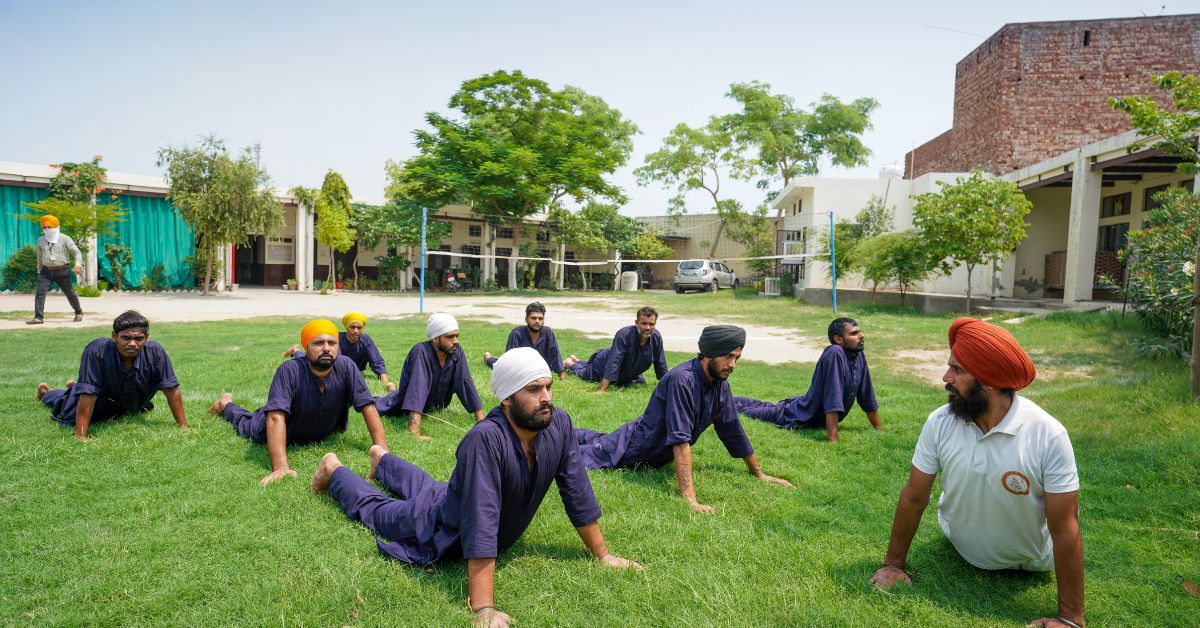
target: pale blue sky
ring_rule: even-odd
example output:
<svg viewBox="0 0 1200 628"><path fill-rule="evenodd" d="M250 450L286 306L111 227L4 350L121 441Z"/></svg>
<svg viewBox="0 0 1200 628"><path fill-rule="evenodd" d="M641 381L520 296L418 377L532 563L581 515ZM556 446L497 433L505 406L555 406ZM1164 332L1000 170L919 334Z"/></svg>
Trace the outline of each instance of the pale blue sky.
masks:
<svg viewBox="0 0 1200 628"><path fill-rule="evenodd" d="M852 171L826 168L823 177L876 176L880 168L951 126L954 64L1005 23L1158 15L1163 2L1093 0L1085 2L756 2L478 2L461 0L432 3L312 2L43 2L0 0L0 55L6 75L0 101L0 161L39 163L86 160L99 153L112 171L157 175L156 149L213 131L237 147L261 142L263 163L278 186L318 185L328 167L342 172L356 196L382 196L385 160L412 156L412 130L421 126L426 110L446 111L446 101L463 80L498 69L519 69L556 87L570 83L604 99L641 127L631 164L614 177L631 198L623 213L641 215L665 214L668 190L639 188L630 172L676 123L702 124L711 114L731 111L724 93L730 83L760 79L805 105L827 92L846 100L871 95L882 103L864 140L874 153L870 166ZM748 184L729 190L748 207L758 203L763 195ZM1200 12L1200 3L1167 4L1166 13ZM689 199L693 214L709 210L700 196Z"/></svg>

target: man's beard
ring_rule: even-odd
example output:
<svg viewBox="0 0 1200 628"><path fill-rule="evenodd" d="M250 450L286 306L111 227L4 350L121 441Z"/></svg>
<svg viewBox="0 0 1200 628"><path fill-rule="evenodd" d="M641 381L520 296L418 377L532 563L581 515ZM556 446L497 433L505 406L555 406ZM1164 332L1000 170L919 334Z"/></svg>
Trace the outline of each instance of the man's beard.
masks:
<svg viewBox="0 0 1200 628"><path fill-rule="evenodd" d="M989 401L980 381L975 381L965 397L959 394L951 384L946 384L946 388L951 412L960 419L967 422L973 422L989 408Z"/></svg>
<svg viewBox="0 0 1200 628"><path fill-rule="evenodd" d="M447 357L452 357L455 353L456 345L450 345L448 346L439 344L437 347L438 351Z"/></svg>
<svg viewBox="0 0 1200 628"><path fill-rule="evenodd" d="M539 333L542 329L543 325L537 325L539 326L535 327L532 325L527 324L527 330L531 333Z"/></svg>
<svg viewBox="0 0 1200 628"><path fill-rule="evenodd" d="M517 426L531 431L540 432L550 425L552 418L554 406L551 402L546 402L542 403L528 411L518 408L515 399L510 411L512 420Z"/></svg>
<svg viewBox="0 0 1200 628"><path fill-rule="evenodd" d="M723 375L715 360L711 358L706 367L706 371L711 380L715 382L725 381L728 377L728 375Z"/></svg>
<svg viewBox="0 0 1200 628"><path fill-rule="evenodd" d="M308 359L311 368L316 371L323 372L330 370L336 360L336 357L328 354L321 354L315 361L311 358Z"/></svg>
<svg viewBox="0 0 1200 628"><path fill-rule="evenodd" d="M856 347L852 348L843 346L844 350L849 353L860 353L864 351L865 347L865 341L859 343Z"/></svg>

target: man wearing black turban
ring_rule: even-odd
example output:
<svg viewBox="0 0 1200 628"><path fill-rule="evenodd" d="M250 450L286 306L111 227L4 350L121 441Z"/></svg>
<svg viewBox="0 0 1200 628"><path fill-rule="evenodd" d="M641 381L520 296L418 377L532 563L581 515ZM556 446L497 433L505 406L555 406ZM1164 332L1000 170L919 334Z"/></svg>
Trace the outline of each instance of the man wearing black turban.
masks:
<svg viewBox="0 0 1200 628"><path fill-rule="evenodd" d="M735 397L737 411L749 417L773 423L781 427L792 429L825 427L829 442L837 442L839 424L853 406L856 398L876 431L883 429L864 351L865 338L855 320L843 317L833 320L827 330L831 345L824 350L816 365L809 390L802 396L788 398L775 403L743 397Z"/></svg>
<svg viewBox="0 0 1200 628"><path fill-rule="evenodd" d="M581 428L575 430L579 454L588 470L639 467L657 468L673 461L680 491L693 511L706 514L713 512L713 507L698 502L692 478L691 447L711 424L731 456L743 459L751 473L763 481L790 487L789 481L764 474L738 418L727 379L733 372L744 347L746 335L744 329L728 325L706 326L699 340L699 355L693 360L676 366L660 379L643 415L608 434Z"/></svg>

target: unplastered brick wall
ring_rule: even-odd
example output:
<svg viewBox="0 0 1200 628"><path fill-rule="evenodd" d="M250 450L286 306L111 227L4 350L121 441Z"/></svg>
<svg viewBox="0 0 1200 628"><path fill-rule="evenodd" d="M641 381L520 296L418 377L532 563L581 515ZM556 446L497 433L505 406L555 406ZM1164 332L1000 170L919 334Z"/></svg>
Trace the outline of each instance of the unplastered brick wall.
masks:
<svg viewBox="0 0 1200 628"><path fill-rule="evenodd" d="M906 155L906 176L915 177L928 172L959 172L976 168L999 174L1025 167L1066 151L1131 129L1127 116L1109 107L1107 98L1151 93L1150 77L1173 70L1191 74L1200 74L1200 14L1138 18L1014 24L1004 26L957 64L953 128Z"/></svg>

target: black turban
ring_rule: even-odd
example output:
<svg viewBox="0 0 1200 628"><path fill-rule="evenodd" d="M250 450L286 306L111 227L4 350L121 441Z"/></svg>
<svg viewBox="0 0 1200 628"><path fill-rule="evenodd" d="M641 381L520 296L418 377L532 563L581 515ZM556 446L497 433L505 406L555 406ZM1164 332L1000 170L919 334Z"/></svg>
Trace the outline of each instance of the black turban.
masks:
<svg viewBox="0 0 1200 628"><path fill-rule="evenodd" d="M733 325L712 325L704 328L698 343L699 351L702 356L711 358L720 357L730 354L736 349L745 345L746 333L744 329Z"/></svg>

